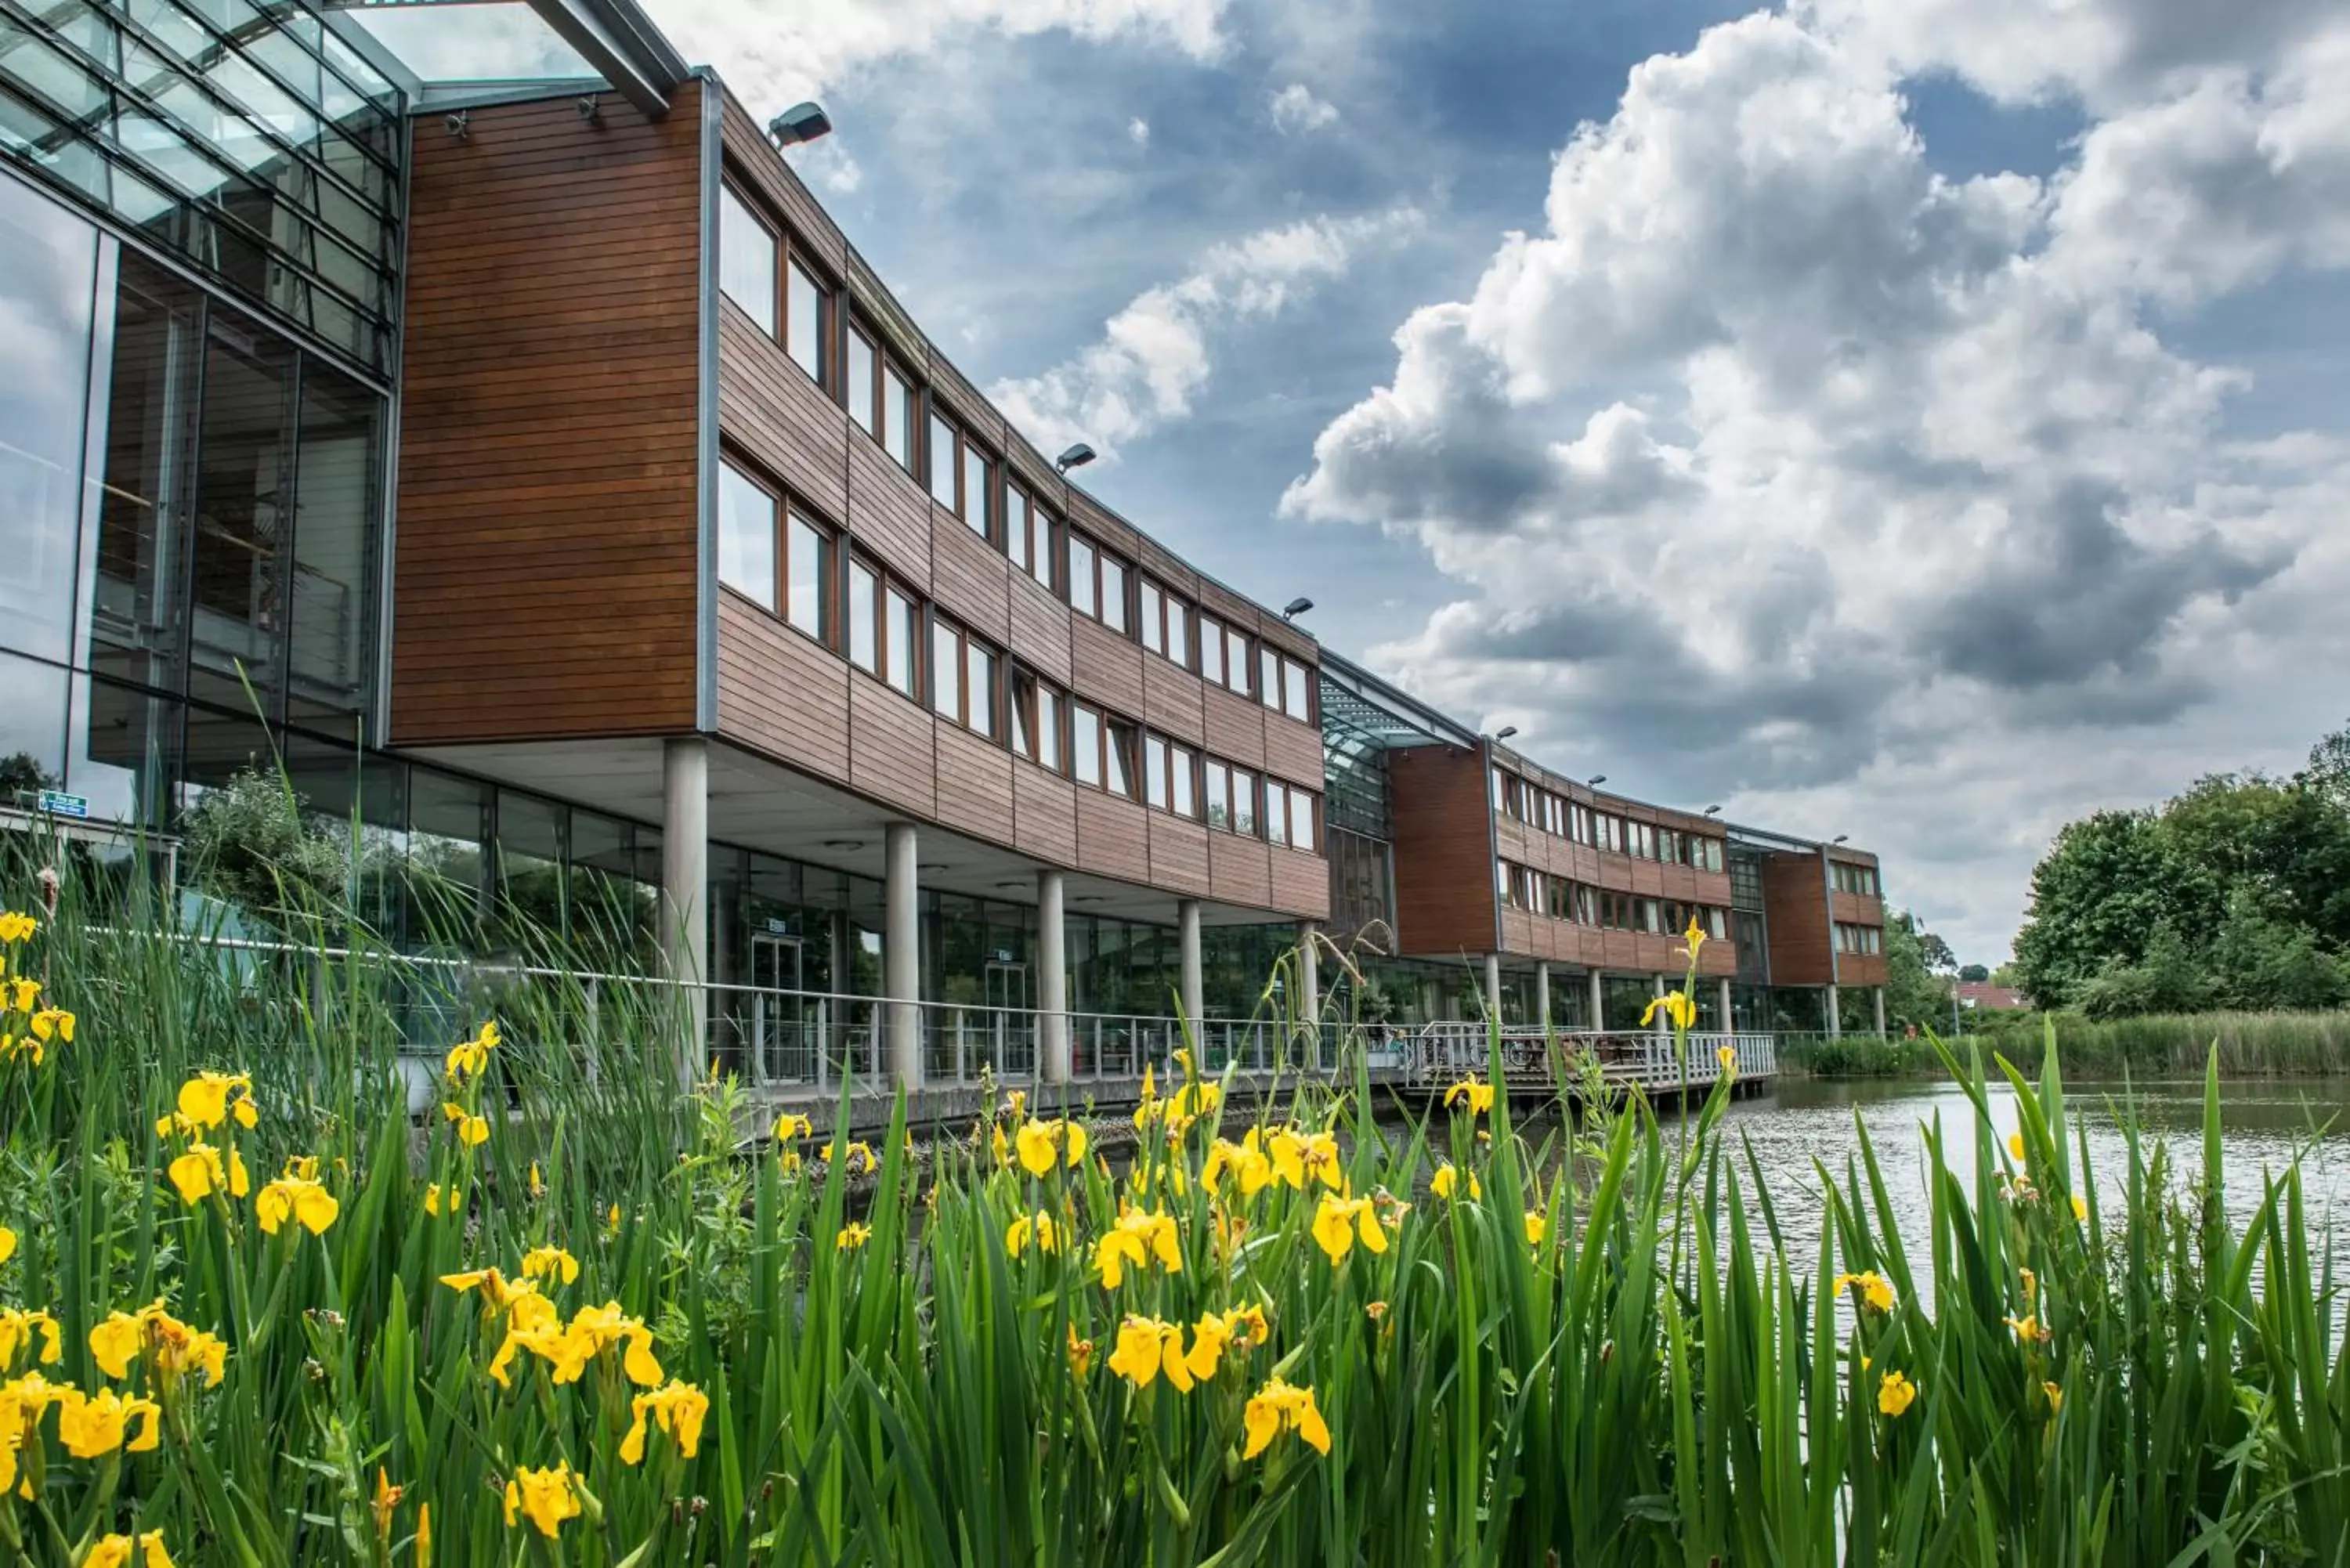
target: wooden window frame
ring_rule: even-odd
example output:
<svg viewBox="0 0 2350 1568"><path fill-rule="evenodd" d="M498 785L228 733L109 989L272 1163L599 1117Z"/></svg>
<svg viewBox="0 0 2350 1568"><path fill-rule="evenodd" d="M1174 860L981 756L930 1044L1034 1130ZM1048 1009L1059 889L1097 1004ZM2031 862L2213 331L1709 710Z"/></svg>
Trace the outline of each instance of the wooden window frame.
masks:
<svg viewBox="0 0 2350 1568"><path fill-rule="evenodd" d="M758 591L729 577L726 566L725 531L722 524L718 546L717 570L720 585L743 597L767 615L780 618L780 608L785 604L784 552L785 542L784 520L788 505L781 489L741 459L731 448L721 452L720 501L722 505L729 475L762 497L768 506L768 581L764 587L765 598L758 597Z"/></svg>
<svg viewBox="0 0 2350 1568"><path fill-rule="evenodd" d="M1002 738L1000 687L1003 664L1003 652L951 618L933 612L931 618L930 651L931 705L933 712L991 742ZM973 693L976 689L970 668L975 656L988 661L986 725L973 722ZM941 642L951 647L951 656L941 659Z"/></svg>
<svg viewBox="0 0 2350 1568"><path fill-rule="evenodd" d="M1070 749L1066 733L1070 700L1065 690L1024 667L1013 664L1006 679L1006 743L1016 757L1066 777L1069 773ZM1023 750L1019 742L1024 730L1035 750ZM1052 745L1049 759L1042 751L1047 736ZM1046 699L1051 698L1053 710L1048 720L1045 711Z"/></svg>
<svg viewBox="0 0 2350 1568"><path fill-rule="evenodd" d="M840 357L829 339L835 335L827 329L838 319L839 288L827 281L824 269L805 257L786 227L778 279L780 293L775 337L785 356L818 387L829 390L835 379L836 360ZM815 351L818 365L812 371L791 348L793 319L793 273L806 278L816 297Z"/></svg>
<svg viewBox="0 0 2350 1568"><path fill-rule="evenodd" d="M851 548L844 570L843 638L841 649L852 667L912 701L924 701L925 687L927 606L923 598L868 556ZM872 607L875 665L869 668L857 659L854 648L856 607L855 573L862 569L873 581ZM908 682L904 686L891 677L896 639L891 632L889 607L893 596L909 606Z"/></svg>
<svg viewBox="0 0 2350 1568"><path fill-rule="evenodd" d="M721 296L733 300L762 332L773 337L779 330L783 320L782 279L784 274L785 248L782 226L769 217L762 204L733 181L722 180L719 238ZM772 279L770 285L771 297L767 303L768 320L762 322L753 313L753 307L723 286L726 231L727 197L767 235L770 244Z"/></svg>
<svg viewBox="0 0 2350 1568"><path fill-rule="evenodd" d="M1193 667L1206 684L1222 688L1225 685L1226 625L1222 619L1202 610L1195 610L1192 619L1198 653ZM1213 671L1210 668L1210 649L1213 648Z"/></svg>

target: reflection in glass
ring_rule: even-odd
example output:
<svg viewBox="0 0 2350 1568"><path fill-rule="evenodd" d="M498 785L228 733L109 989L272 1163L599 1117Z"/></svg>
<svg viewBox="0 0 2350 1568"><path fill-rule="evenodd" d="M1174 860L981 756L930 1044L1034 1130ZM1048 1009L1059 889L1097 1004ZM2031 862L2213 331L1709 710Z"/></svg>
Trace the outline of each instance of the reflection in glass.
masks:
<svg viewBox="0 0 2350 1568"><path fill-rule="evenodd" d="M313 358L304 362L292 566L287 704L289 720L367 713L372 707L378 616L380 398Z"/></svg>
<svg viewBox="0 0 2350 1568"><path fill-rule="evenodd" d="M64 777L68 704L68 672L64 667L9 654L0 654L0 806L32 806L40 789L61 785Z"/></svg>
<svg viewBox="0 0 2350 1568"><path fill-rule="evenodd" d="M95 229L13 180L0 176L0 333L5 333L7 374L0 379L0 644L62 662L71 660L79 509L97 254Z"/></svg>
<svg viewBox="0 0 2350 1568"><path fill-rule="evenodd" d="M214 310L206 351L191 576L190 696L244 709L257 700L265 712L276 712L276 647L284 615L294 438L294 355L279 339L255 333Z"/></svg>
<svg viewBox="0 0 2350 1568"><path fill-rule="evenodd" d="M186 504L188 452L200 365L199 306L194 291L127 252L122 254L117 302L100 511L98 576L92 616L93 665L99 670L168 690L177 690L182 616L181 582L185 547L182 510Z"/></svg>
<svg viewBox="0 0 2350 1568"><path fill-rule="evenodd" d="M178 701L132 691L106 680L77 676L78 726L77 744L68 767L67 788L88 798L92 817L160 829L165 826L181 731Z"/></svg>

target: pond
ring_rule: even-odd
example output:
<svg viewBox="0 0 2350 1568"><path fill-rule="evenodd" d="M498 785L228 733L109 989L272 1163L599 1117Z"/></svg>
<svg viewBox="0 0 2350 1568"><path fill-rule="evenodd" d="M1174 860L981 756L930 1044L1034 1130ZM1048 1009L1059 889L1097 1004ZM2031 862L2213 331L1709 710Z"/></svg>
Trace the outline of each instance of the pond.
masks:
<svg viewBox="0 0 2350 1568"><path fill-rule="evenodd" d="M1974 1172L1971 1105L1958 1085L1943 1082L1787 1080L1731 1107L1723 1128L1731 1140L1749 1139L1772 1191L1790 1253L1807 1270L1815 1257L1823 1215L1818 1165L1842 1184L1846 1159L1858 1160L1855 1119L1868 1131L1912 1265L1923 1271L1929 1235L1924 1130L1939 1119L1951 1167L1971 1189ZM2307 1222L2342 1270L2350 1270L2350 1079L2300 1079L2225 1082L2220 1089L2226 1207L2239 1231L2261 1205L2263 1170L2280 1171L2301 1152ZM2194 1181L2201 1170L2202 1085L2197 1081L2149 1084L2066 1084L2066 1111L2087 1129L2090 1159L2102 1205L2118 1205L2128 1158L2117 1115L2125 1095L2132 1098L2147 1152L2158 1137L2168 1143L2178 1183ZM2001 1082L1988 1092L1998 1141L2020 1125L2012 1091Z"/></svg>

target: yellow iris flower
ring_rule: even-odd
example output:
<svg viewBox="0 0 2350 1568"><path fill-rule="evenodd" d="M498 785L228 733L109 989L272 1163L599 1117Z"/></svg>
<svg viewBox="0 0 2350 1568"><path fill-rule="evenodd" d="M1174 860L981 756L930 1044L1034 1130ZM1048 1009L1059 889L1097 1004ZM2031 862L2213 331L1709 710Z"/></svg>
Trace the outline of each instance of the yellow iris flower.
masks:
<svg viewBox="0 0 2350 1568"><path fill-rule="evenodd" d="M1388 1240L1371 1199L1347 1198L1329 1193L1322 1198L1311 1228L1315 1239L1335 1265L1345 1262L1359 1236L1363 1247L1376 1255L1388 1251Z"/></svg>
<svg viewBox="0 0 2350 1568"><path fill-rule="evenodd" d="M186 1124L203 1130L219 1127L232 1117L248 1130L257 1125L257 1110L254 1103L252 1079L248 1074L222 1074L205 1070L183 1083L176 1098L177 1112Z"/></svg>
<svg viewBox="0 0 2350 1568"><path fill-rule="evenodd" d="M264 1234L275 1234L289 1217L315 1235L321 1235L333 1224L339 1211L338 1202L316 1178L317 1158L289 1159L282 1177L265 1185L255 1199L255 1214Z"/></svg>
<svg viewBox="0 0 2350 1568"><path fill-rule="evenodd" d="M217 1191L224 1191L230 1198L243 1199L250 1189L249 1174L240 1154L232 1148L224 1162L220 1150L209 1143L198 1142L170 1162L166 1172L184 1203L192 1206Z"/></svg>
<svg viewBox="0 0 2350 1568"><path fill-rule="evenodd" d="M38 929L38 921L32 917L16 911L0 912L0 942L11 945L22 943Z"/></svg>
<svg viewBox="0 0 2350 1568"><path fill-rule="evenodd" d="M564 1284L575 1283L579 1272L579 1265L575 1256L563 1248L548 1244L534 1248L525 1252L521 1264L521 1274L526 1279L558 1279Z"/></svg>
<svg viewBox="0 0 2350 1568"><path fill-rule="evenodd" d="M1331 1132L1304 1133L1291 1127L1273 1133L1267 1147L1276 1177L1295 1189L1304 1190L1311 1179L1319 1179L1325 1187L1336 1190L1343 1186L1336 1139Z"/></svg>
<svg viewBox="0 0 2350 1568"><path fill-rule="evenodd" d="M1684 1033L1694 1026L1697 1015L1696 1002L1683 992L1674 990L1652 1000L1641 1016L1640 1026L1645 1028L1650 1025L1659 1012L1663 1012L1673 1027Z"/></svg>
<svg viewBox="0 0 2350 1568"><path fill-rule="evenodd" d="M1032 1242L1043 1252L1057 1252L1060 1249L1060 1233L1051 1214L1042 1210L1017 1217L1007 1229L1005 1241L1007 1251L1013 1257L1021 1256Z"/></svg>
<svg viewBox="0 0 2350 1568"><path fill-rule="evenodd" d="M1057 1118L1049 1122L1030 1118L1018 1128L1014 1140L1019 1164L1032 1176L1041 1177L1048 1173L1058 1160L1073 1169L1082 1161L1089 1143L1084 1125Z"/></svg>
<svg viewBox="0 0 2350 1568"><path fill-rule="evenodd" d="M547 1539L556 1539L562 1523L581 1514L582 1509L574 1478L567 1460L552 1469L518 1468L504 1490L504 1519L509 1529L524 1517Z"/></svg>
<svg viewBox="0 0 2350 1568"><path fill-rule="evenodd" d="M461 1143L469 1147L475 1147L487 1141L490 1135L489 1124L484 1116L468 1112L464 1106L455 1102L444 1103L442 1109L445 1120L452 1126Z"/></svg>
<svg viewBox="0 0 2350 1568"><path fill-rule="evenodd" d="M224 1374L225 1345L219 1337L172 1317L160 1300L132 1314L116 1311L88 1332L88 1344L92 1355L107 1376L118 1379L128 1377L133 1361L144 1356L167 1389L192 1373L202 1373L207 1386L217 1386Z"/></svg>
<svg viewBox="0 0 2350 1568"><path fill-rule="evenodd" d="M1893 1310L1896 1299L1892 1285L1879 1273L1873 1270L1856 1273L1845 1273L1837 1275L1831 1289L1834 1294L1843 1294L1849 1288L1856 1290L1862 1303L1878 1313L1888 1314Z"/></svg>
<svg viewBox="0 0 2350 1568"><path fill-rule="evenodd" d="M71 1455L78 1459L95 1459L120 1449L133 1453L150 1451L159 1446L161 1407L154 1400L136 1396L125 1398L108 1388L92 1397L70 1386L56 1393L58 1437ZM130 1429L133 1419L140 1423L134 1434Z"/></svg>
<svg viewBox="0 0 2350 1568"><path fill-rule="evenodd" d="M840 1229L836 1239L836 1250L844 1251L859 1249L870 1240L872 1233L870 1226L863 1223L850 1222Z"/></svg>
<svg viewBox="0 0 2350 1568"><path fill-rule="evenodd" d="M1441 1162L1430 1179L1432 1196L1448 1199L1454 1199L1459 1187L1460 1172L1451 1162ZM1482 1198L1482 1189L1476 1175L1471 1171L1468 1178L1469 1195L1472 1199Z"/></svg>
<svg viewBox="0 0 2350 1568"><path fill-rule="evenodd" d="M16 1252L18 1242L17 1233L5 1225L0 1225L0 1264L5 1264Z"/></svg>
<svg viewBox="0 0 2350 1568"><path fill-rule="evenodd" d="M136 1557L140 1568L173 1568L172 1561L164 1546L162 1531L143 1532L135 1537L120 1533L109 1533L99 1538L80 1561L81 1568L129 1568Z"/></svg>
<svg viewBox="0 0 2350 1568"><path fill-rule="evenodd" d="M695 1458L711 1400L694 1384L673 1380L658 1389L634 1396L631 1402L632 1423L619 1452L623 1464L639 1464L644 1457L649 1422L669 1435L684 1459Z"/></svg>
<svg viewBox="0 0 2350 1568"><path fill-rule="evenodd" d="M36 1065L40 1058L37 1044L55 1037L69 1044L75 1039L76 1015L69 1011L53 1006L42 1009L33 1013L28 1022L31 1033L36 1043L35 1050Z"/></svg>
<svg viewBox="0 0 2350 1568"><path fill-rule="evenodd" d="M860 1169L863 1174L871 1175L878 1169L878 1158L868 1144L861 1141L850 1141L846 1147L844 1164L847 1168ZM818 1151L818 1158L828 1164L834 1159L834 1145L827 1141Z"/></svg>
<svg viewBox="0 0 2350 1568"><path fill-rule="evenodd" d="M1096 1244L1096 1263L1105 1288L1115 1290L1121 1286L1128 1265L1141 1270L1154 1258L1165 1273L1181 1272L1182 1262L1180 1233L1173 1219L1162 1210L1147 1211L1130 1209L1121 1212L1113 1229L1103 1235Z"/></svg>
<svg viewBox="0 0 2350 1568"><path fill-rule="evenodd" d="M20 1349L29 1349L37 1334L44 1345L37 1358L41 1365L55 1365L61 1356L60 1327L56 1319L45 1311L0 1308L0 1376L5 1376L13 1366Z"/></svg>
<svg viewBox="0 0 2350 1568"><path fill-rule="evenodd" d="M1544 1241L1547 1230L1547 1217L1542 1210L1530 1210L1523 1216L1523 1227L1526 1241L1529 1246L1539 1247Z"/></svg>
<svg viewBox="0 0 2350 1568"><path fill-rule="evenodd" d="M1917 1397L1918 1391L1914 1384L1900 1371L1887 1371L1882 1375L1877 1398L1879 1411L1887 1417L1898 1418L1907 1411Z"/></svg>
<svg viewBox="0 0 2350 1568"><path fill-rule="evenodd" d="M1275 1169L1258 1129L1251 1128L1238 1145L1222 1137L1214 1141L1202 1165L1200 1180L1211 1191L1219 1191L1228 1176L1237 1179L1243 1199L1252 1199L1275 1179Z"/></svg>
<svg viewBox="0 0 2350 1568"><path fill-rule="evenodd" d="M1444 1102L1448 1109L1464 1101L1472 1116L1489 1113L1494 1105L1495 1092L1493 1085L1471 1077L1453 1084L1447 1090Z"/></svg>
<svg viewBox="0 0 2350 1568"><path fill-rule="evenodd" d="M1310 1387L1296 1387L1277 1377L1270 1379L1247 1403L1243 1419L1247 1438L1243 1458L1253 1459L1263 1453L1284 1428L1292 1431L1323 1456L1331 1450L1331 1436Z"/></svg>
<svg viewBox="0 0 2350 1568"><path fill-rule="evenodd" d="M813 1121L806 1115L785 1112L779 1115L775 1122L772 1136L778 1142L796 1137L807 1137L813 1135Z"/></svg>

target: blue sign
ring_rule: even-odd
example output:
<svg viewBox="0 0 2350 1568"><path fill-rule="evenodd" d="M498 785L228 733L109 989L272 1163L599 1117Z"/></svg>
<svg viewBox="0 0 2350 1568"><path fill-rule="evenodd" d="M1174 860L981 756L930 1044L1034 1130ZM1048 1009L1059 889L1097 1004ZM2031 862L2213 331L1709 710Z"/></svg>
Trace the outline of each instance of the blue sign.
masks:
<svg viewBox="0 0 2350 1568"><path fill-rule="evenodd" d="M82 819L87 819L89 814L88 797L56 790L42 789L38 796L38 808L41 812L55 815Z"/></svg>

